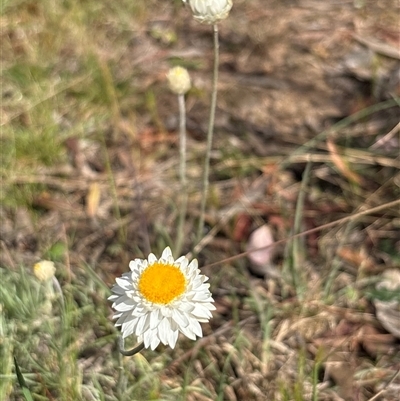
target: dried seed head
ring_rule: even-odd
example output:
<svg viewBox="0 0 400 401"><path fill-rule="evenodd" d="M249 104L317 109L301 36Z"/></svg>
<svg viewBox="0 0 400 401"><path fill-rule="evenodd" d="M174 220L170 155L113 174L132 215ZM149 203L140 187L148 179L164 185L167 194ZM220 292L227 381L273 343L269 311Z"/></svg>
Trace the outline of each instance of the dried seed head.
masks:
<svg viewBox="0 0 400 401"><path fill-rule="evenodd" d="M185 68L178 66L171 68L167 74L168 83L170 88L173 93L180 95L184 94L190 90L191 84L190 77L188 72Z"/></svg>
<svg viewBox="0 0 400 401"><path fill-rule="evenodd" d="M232 7L232 0L182 0L188 3L192 11L194 19L202 23L210 24L214 24L219 21L227 18Z"/></svg>
<svg viewBox="0 0 400 401"><path fill-rule="evenodd" d="M45 261L47 260L36 263L33 268L33 270L35 275L40 281L44 282L49 280L54 276L55 272L55 267L53 262L51 261Z"/></svg>

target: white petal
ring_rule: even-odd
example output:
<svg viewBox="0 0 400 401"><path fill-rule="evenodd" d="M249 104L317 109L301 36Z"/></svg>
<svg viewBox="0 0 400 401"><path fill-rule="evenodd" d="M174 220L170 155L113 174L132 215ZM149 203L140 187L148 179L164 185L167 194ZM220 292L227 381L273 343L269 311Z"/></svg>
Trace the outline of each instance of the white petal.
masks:
<svg viewBox="0 0 400 401"><path fill-rule="evenodd" d="M193 296L192 301L208 301L208 300L210 297L210 293L208 292L197 292L194 294L194 298Z"/></svg>
<svg viewBox="0 0 400 401"><path fill-rule="evenodd" d="M116 319L123 315L123 313L117 313L119 314L114 314L112 318L115 319ZM118 325L116 321L115 326L119 326Z"/></svg>
<svg viewBox="0 0 400 401"><path fill-rule="evenodd" d="M135 321L130 321L132 322L124 323L122 326L121 331L122 329L122 334L123 338L125 338L130 335L133 334L134 331Z"/></svg>
<svg viewBox="0 0 400 401"><path fill-rule="evenodd" d="M136 318L132 316L128 313L123 313L116 322L115 325L122 325L127 323L127 322L135 320Z"/></svg>
<svg viewBox="0 0 400 401"><path fill-rule="evenodd" d="M170 331L168 335L168 343L171 348L174 349L175 346L178 338L179 331L177 330L175 331Z"/></svg>
<svg viewBox="0 0 400 401"><path fill-rule="evenodd" d="M164 345L167 345L168 343L168 335L171 330L169 319L164 317L161 321L158 328L158 335L161 341Z"/></svg>
<svg viewBox="0 0 400 401"><path fill-rule="evenodd" d="M122 278L116 278L116 281L120 288L125 289L125 290L130 288L131 287L131 283L127 280Z"/></svg>
<svg viewBox="0 0 400 401"><path fill-rule="evenodd" d="M182 256L175 261L175 265L178 265L182 271L186 271L189 262L188 259L184 256Z"/></svg>
<svg viewBox="0 0 400 401"><path fill-rule="evenodd" d="M188 326L189 322L188 318L182 313L178 310L174 309L173 311L172 309L172 318L180 327L184 327Z"/></svg>
<svg viewBox="0 0 400 401"><path fill-rule="evenodd" d="M194 305L190 302L190 299L186 300L185 300L181 302L180 301L179 308L180 311L189 313L194 309Z"/></svg>
<svg viewBox="0 0 400 401"><path fill-rule="evenodd" d="M208 307L205 306L209 304L196 304L194 308L191 312L191 314L198 318L211 318L212 316L212 315ZM213 306L211 307L215 308L214 305L210 304L208 305Z"/></svg>
<svg viewBox="0 0 400 401"><path fill-rule="evenodd" d="M180 325L177 323L176 322L176 321L171 318L169 318L169 321L171 328L172 331L176 331L179 330Z"/></svg>
<svg viewBox="0 0 400 401"><path fill-rule="evenodd" d="M142 259L137 259L130 261L129 266L129 267L131 271L136 271L138 270L140 266L142 261L140 260Z"/></svg>
<svg viewBox="0 0 400 401"><path fill-rule="evenodd" d="M162 315L166 317L171 317L173 312L173 309L169 307L163 306L160 310Z"/></svg>
<svg viewBox="0 0 400 401"><path fill-rule="evenodd" d="M120 315L119 319L117 320L115 324L119 324L119 325L123 323L133 319L134 317L128 312L122 312ZM113 316L116 317L116 315Z"/></svg>
<svg viewBox="0 0 400 401"><path fill-rule="evenodd" d="M170 247L166 247L162 253L161 257L160 259L168 261L172 256L172 253Z"/></svg>
<svg viewBox="0 0 400 401"><path fill-rule="evenodd" d="M149 315L147 314L143 315L138 319L138 321L135 332L136 336L138 336L144 334L145 331L149 329Z"/></svg>
<svg viewBox="0 0 400 401"><path fill-rule="evenodd" d="M133 313L137 316L139 316L147 312L146 308L144 308L144 306L140 304L138 306L137 304L133 312L131 313Z"/></svg>
<svg viewBox="0 0 400 401"><path fill-rule="evenodd" d="M151 341L150 346L151 350L153 350L159 345L160 341L160 340L155 333L152 332L151 337Z"/></svg>
<svg viewBox="0 0 400 401"><path fill-rule="evenodd" d="M115 285L113 286L111 291L115 294L120 295L124 294L127 291L125 290L118 285ZM115 296L114 294L113 296Z"/></svg>
<svg viewBox="0 0 400 401"><path fill-rule="evenodd" d="M158 308L150 312L150 329L155 329L160 323L161 318L160 317L160 311Z"/></svg>
<svg viewBox="0 0 400 401"><path fill-rule="evenodd" d="M192 318L191 320L190 318L190 324L189 326L192 331L199 337L202 337L202 331L201 327L197 319Z"/></svg>
<svg viewBox="0 0 400 401"><path fill-rule="evenodd" d="M156 262L157 260L156 256L152 253L150 253L148 257L148 260L149 264L152 264Z"/></svg>
<svg viewBox="0 0 400 401"><path fill-rule="evenodd" d="M142 302L142 298L140 296L136 295L132 295L131 297L133 301L134 301L138 304L140 304Z"/></svg>
<svg viewBox="0 0 400 401"><path fill-rule="evenodd" d="M206 292L210 294L209 290L208 290L210 286L210 284L208 283L203 283L202 285L197 288L196 287L196 291L201 291Z"/></svg>
<svg viewBox="0 0 400 401"><path fill-rule="evenodd" d="M196 318L198 322L203 323L207 323L209 322L209 318Z"/></svg>
<svg viewBox="0 0 400 401"><path fill-rule="evenodd" d="M123 300L119 299L115 304L114 309L121 312L131 310L135 307L136 303L129 299L125 299Z"/></svg>
<svg viewBox="0 0 400 401"><path fill-rule="evenodd" d="M196 340L196 336L194 332L191 328L191 326L186 326L188 327L180 327L180 329L179 330L187 337L193 340Z"/></svg>
<svg viewBox="0 0 400 401"><path fill-rule="evenodd" d="M191 270L189 271L196 271L198 268L198 263L197 259L193 259L189 265L188 264L188 268Z"/></svg>
<svg viewBox="0 0 400 401"><path fill-rule="evenodd" d="M201 276L197 276L192 280L191 280L190 284L192 289L196 289L202 285L203 283Z"/></svg>
<svg viewBox="0 0 400 401"><path fill-rule="evenodd" d="M214 304L213 305L214 300L215 299L211 298L211 301L207 303L204 304L204 306L205 306L210 310L216 310L216 308Z"/></svg>
<svg viewBox="0 0 400 401"><path fill-rule="evenodd" d="M147 331L143 333L142 338L143 336L144 347L148 349L151 343L152 335L151 330L147 330ZM139 336L138 337L139 339Z"/></svg>

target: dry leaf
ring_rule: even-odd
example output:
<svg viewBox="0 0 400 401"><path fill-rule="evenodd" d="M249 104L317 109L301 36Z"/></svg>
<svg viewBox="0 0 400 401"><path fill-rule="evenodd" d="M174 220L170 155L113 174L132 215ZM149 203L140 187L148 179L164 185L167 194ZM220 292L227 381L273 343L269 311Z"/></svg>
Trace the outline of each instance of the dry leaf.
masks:
<svg viewBox="0 0 400 401"><path fill-rule="evenodd" d="M36 207L40 207L49 210L63 211L70 212L75 210L73 205L63 199L59 199L55 197L51 194L47 192L42 192L41 194L33 198L32 204Z"/></svg>
<svg viewBox="0 0 400 401"><path fill-rule="evenodd" d="M339 153L337 147L331 139L328 139L327 142L328 151L330 152L331 160L341 173L349 180L359 185L362 185L363 178L350 169L349 165L345 162L343 158Z"/></svg>
<svg viewBox="0 0 400 401"><path fill-rule="evenodd" d="M395 346L396 342L396 338L392 334L388 334L380 333L374 326L370 325L365 325L362 329L362 334L360 335L363 348L368 354L375 358L380 354L380 355L389 353L391 349Z"/></svg>
<svg viewBox="0 0 400 401"><path fill-rule="evenodd" d="M242 213L237 216L233 232L233 237L234 241L240 242L244 240L244 239L248 237L248 233L252 222L252 219L250 215L246 213Z"/></svg>
<svg viewBox="0 0 400 401"><path fill-rule="evenodd" d="M336 384L338 388L338 394L345 399L353 399L352 396L357 389L357 385L354 379L355 370L354 363L351 359L352 359L348 352L339 351L335 351L330 354L328 359L325 364L326 368L326 374L333 379Z"/></svg>
<svg viewBox="0 0 400 401"><path fill-rule="evenodd" d="M369 259L367 253L364 248L358 249L354 249L345 245L344 247L339 248L337 252L340 257L348 263L357 268L362 267L369 269L373 269L373 264Z"/></svg>
<svg viewBox="0 0 400 401"><path fill-rule="evenodd" d="M86 202L86 212L88 216L92 218L96 216L98 211L98 208L100 200L100 188L98 183L96 182L95 182L90 185L88 195L87 193Z"/></svg>

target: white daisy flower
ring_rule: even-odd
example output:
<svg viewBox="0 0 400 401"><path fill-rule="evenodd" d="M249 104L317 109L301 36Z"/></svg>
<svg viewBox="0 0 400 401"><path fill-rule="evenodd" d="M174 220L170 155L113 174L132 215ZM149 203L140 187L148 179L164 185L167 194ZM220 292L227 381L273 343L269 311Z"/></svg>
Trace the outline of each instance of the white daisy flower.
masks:
<svg viewBox="0 0 400 401"><path fill-rule="evenodd" d="M232 7L232 0L183 0L183 2L188 3L192 11L194 19L202 23L210 24L214 24L219 21L227 18Z"/></svg>
<svg viewBox="0 0 400 401"><path fill-rule="evenodd" d="M112 306L117 312L112 318L119 318L114 325L121 326L122 338L133 334L137 336L139 342L144 342L144 347L154 350L161 342L174 348L177 341L179 331L194 341L197 337L202 337L202 330L199 322L208 322L212 315L210 310L215 310L214 301L209 290L208 277L200 274L197 259L190 261L184 256L174 260L169 246L163 252L159 260L151 253L147 260L137 259L131 261L129 265L131 272L125 273L120 278L116 278L116 284L112 289L113 295L108 298L114 302Z"/></svg>

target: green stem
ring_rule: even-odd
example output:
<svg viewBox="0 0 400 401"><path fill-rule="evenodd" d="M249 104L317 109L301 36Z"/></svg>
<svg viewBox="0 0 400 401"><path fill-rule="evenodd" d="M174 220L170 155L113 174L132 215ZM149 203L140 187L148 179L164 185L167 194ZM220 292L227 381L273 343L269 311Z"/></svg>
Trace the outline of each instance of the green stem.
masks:
<svg viewBox="0 0 400 401"><path fill-rule="evenodd" d="M203 176L203 185L201 197L201 202L200 215L197 236L197 243L201 240L203 231L204 223L206 202L209 184L209 173L211 152L213 135L214 128L217 97L218 70L219 60L219 49L218 28L217 24L213 24L214 50L214 63L213 74L212 91L210 112L207 139L207 143L204 167Z"/></svg>
<svg viewBox="0 0 400 401"><path fill-rule="evenodd" d="M130 350L126 350L124 347L124 339L121 334L118 341L119 352L124 356L132 356L144 349L144 342L142 342L137 345L132 349Z"/></svg>
<svg viewBox="0 0 400 401"><path fill-rule="evenodd" d="M186 115L184 94L178 95L179 111L179 117L180 127L179 131L180 143L180 170L181 198L180 212L179 216L177 237L176 250L176 254L180 255L182 249L184 237L184 226L186 215L188 198L188 194L186 172Z"/></svg>
<svg viewBox="0 0 400 401"><path fill-rule="evenodd" d="M292 253L291 270L292 280L296 290L297 295L303 297L304 295L304 282L301 277L302 271L300 267L302 260L299 260L301 254L303 257L304 251L301 246L301 238L294 238L292 241ZM310 179L310 173L312 165L312 161L308 161L302 179L301 186L296 205L293 234L295 235L301 232L301 225L303 218L303 213L307 187Z"/></svg>

